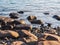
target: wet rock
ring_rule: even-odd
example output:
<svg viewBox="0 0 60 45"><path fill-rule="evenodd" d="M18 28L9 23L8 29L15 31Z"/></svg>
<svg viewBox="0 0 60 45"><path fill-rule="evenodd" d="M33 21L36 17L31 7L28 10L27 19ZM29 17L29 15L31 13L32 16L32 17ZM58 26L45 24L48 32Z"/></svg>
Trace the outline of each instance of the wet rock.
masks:
<svg viewBox="0 0 60 45"><path fill-rule="evenodd" d="M19 36L19 34L15 31L8 30L8 33L11 33L9 34L16 38L20 37Z"/></svg>
<svg viewBox="0 0 60 45"><path fill-rule="evenodd" d="M5 19L4 17L4 21L5 23L14 21L15 20L8 17L6 17Z"/></svg>
<svg viewBox="0 0 60 45"><path fill-rule="evenodd" d="M48 29L43 31L46 33L54 34L58 34L57 33L55 29L49 29L51 30Z"/></svg>
<svg viewBox="0 0 60 45"><path fill-rule="evenodd" d="M13 41L11 45L28 45L22 41L14 41L14 43Z"/></svg>
<svg viewBox="0 0 60 45"><path fill-rule="evenodd" d="M31 38L34 38L31 40L36 41L38 40L37 36L36 36L30 32L26 30L22 30L22 32L23 32Z"/></svg>
<svg viewBox="0 0 60 45"><path fill-rule="evenodd" d="M60 16L56 15L54 15L53 18L56 18L54 19L60 20Z"/></svg>
<svg viewBox="0 0 60 45"><path fill-rule="evenodd" d="M0 38L4 38L7 37L12 38L16 38L20 35L16 32L11 30L3 30L5 31L1 30L0 31Z"/></svg>
<svg viewBox="0 0 60 45"><path fill-rule="evenodd" d="M22 33L22 30L17 30L15 31L19 33L19 38L26 38L30 36L26 35L23 31ZM27 31L29 31L28 29Z"/></svg>
<svg viewBox="0 0 60 45"><path fill-rule="evenodd" d="M23 24L14 26L13 30L14 29L15 30L19 30L23 29L30 30L32 29L32 26L30 25L24 24L22 25Z"/></svg>
<svg viewBox="0 0 60 45"><path fill-rule="evenodd" d="M37 36L36 36L30 32L26 30L22 30L22 32L23 32L30 37L26 38L24 38L24 40L27 44L28 42L28 45L34 45L35 44L36 45L36 43L38 40Z"/></svg>
<svg viewBox="0 0 60 45"><path fill-rule="evenodd" d="M31 20L30 22L33 24L43 24L42 20Z"/></svg>
<svg viewBox="0 0 60 45"><path fill-rule="evenodd" d="M4 20L0 19L0 23L1 27L3 25L5 25L5 24Z"/></svg>
<svg viewBox="0 0 60 45"><path fill-rule="evenodd" d="M1 28L1 30L11 30L12 28L12 26L8 25L2 25Z"/></svg>
<svg viewBox="0 0 60 45"><path fill-rule="evenodd" d="M18 13L23 14L25 12L23 11L18 11Z"/></svg>
<svg viewBox="0 0 60 45"><path fill-rule="evenodd" d="M42 14L49 15L49 12L46 12Z"/></svg>
<svg viewBox="0 0 60 45"><path fill-rule="evenodd" d="M21 23L19 21L15 20L11 22L11 23L15 25L19 25Z"/></svg>
<svg viewBox="0 0 60 45"><path fill-rule="evenodd" d="M30 20L36 20L38 18L35 16L28 16L27 19Z"/></svg>
<svg viewBox="0 0 60 45"><path fill-rule="evenodd" d="M15 19L19 18L19 14L17 13L13 13L15 12L9 14L10 18Z"/></svg>
<svg viewBox="0 0 60 45"><path fill-rule="evenodd" d="M19 24L26 24L24 20L22 19L18 21L21 23Z"/></svg>
<svg viewBox="0 0 60 45"><path fill-rule="evenodd" d="M1 21L2 19L5 23L8 22L14 21L15 20L8 17L1 16L0 19Z"/></svg>

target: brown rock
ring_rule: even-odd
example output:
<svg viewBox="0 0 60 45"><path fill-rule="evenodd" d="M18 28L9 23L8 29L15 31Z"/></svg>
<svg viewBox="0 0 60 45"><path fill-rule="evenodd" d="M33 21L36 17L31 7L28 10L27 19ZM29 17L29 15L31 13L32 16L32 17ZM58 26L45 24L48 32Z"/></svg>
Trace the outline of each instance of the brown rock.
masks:
<svg viewBox="0 0 60 45"><path fill-rule="evenodd" d="M30 20L36 20L37 19L36 16L28 16L27 19Z"/></svg>
<svg viewBox="0 0 60 45"><path fill-rule="evenodd" d="M19 35L17 32L8 30L8 34L9 33L14 37L16 38L20 36Z"/></svg>
<svg viewBox="0 0 60 45"><path fill-rule="evenodd" d="M22 25L23 24L14 26L15 27L12 29L16 30L22 30L20 29L31 30L32 28L32 26L30 25L24 24Z"/></svg>
<svg viewBox="0 0 60 45"><path fill-rule="evenodd" d="M11 45L27 45L27 44L21 41L14 41L14 43L13 41Z"/></svg>
<svg viewBox="0 0 60 45"><path fill-rule="evenodd" d="M5 31L1 30L0 31L0 38L4 37L3 38L8 37L11 38L9 37L14 38L20 37L18 36L20 35L16 32L11 30L3 30Z"/></svg>
<svg viewBox="0 0 60 45"><path fill-rule="evenodd" d="M18 21L21 23L19 24L26 24L24 20L22 19Z"/></svg>
<svg viewBox="0 0 60 45"><path fill-rule="evenodd" d="M37 41L38 39L35 35L30 32L26 30L22 30L22 32L23 32L30 37L33 41Z"/></svg>

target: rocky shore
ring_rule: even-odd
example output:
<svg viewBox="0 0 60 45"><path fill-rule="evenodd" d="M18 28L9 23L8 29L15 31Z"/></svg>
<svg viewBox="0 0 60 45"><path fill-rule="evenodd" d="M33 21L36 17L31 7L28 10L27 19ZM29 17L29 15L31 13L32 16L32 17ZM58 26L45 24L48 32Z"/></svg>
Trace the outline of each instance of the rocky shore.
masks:
<svg viewBox="0 0 60 45"><path fill-rule="evenodd" d="M40 28L34 27L31 25L26 23L25 20L22 19L16 20L21 17L19 17L19 14L23 14L24 12L23 11L20 11L16 13L14 12L9 14L9 17L5 17L5 16L0 16L0 45L43 45L44 44L44 45L49 45L49 43L48 43L49 41L48 40L51 39L50 41L55 40L56 37L56 40L58 40L58 41L56 41L56 43L55 44L53 44L53 42L51 43L52 45L57 45L58 44L59 45L60 44L60 27L54 28L52 28L50 23L47 23L47 26L44 26L44 24L42 20L38 20L36 16L33 16L33 15L28 16L26 19L32 24L39 24L40 25ZM59 17L55 15L55 16L52 17L57 19L57 20L60 20L60 17ZM47 37L51 36L51 38L48 39L46 39ZM49 13L44 13L44 14L49 14ZM47 42L43 42L47 40ZM52 39L52 37L54 38ZM59 42L59 43L57 43L57 42ZM42 43L44 43L42 44ZM45 37L46 36L46 37ZM45 37L45 38L44 37Z"/></svg>

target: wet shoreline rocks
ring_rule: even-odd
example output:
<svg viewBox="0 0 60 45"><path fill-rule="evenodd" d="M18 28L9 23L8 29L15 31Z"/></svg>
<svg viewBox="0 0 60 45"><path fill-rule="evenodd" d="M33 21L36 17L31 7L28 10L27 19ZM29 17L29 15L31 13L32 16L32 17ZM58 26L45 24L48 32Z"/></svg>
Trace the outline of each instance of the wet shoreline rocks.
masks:
<svg viewBox="0 0 60 45"><path fill-rule="evenodd" d="M5 16L1 17L0 18L0 40L1 40L4 42L5 39L5 43L3 44L10 45L39 45L37 43L39 42L39 38L44 36L40 36L42 35L42 33L52 34L53 36L53 34L57 36L58 36L60 28L59 30L59 28L55 28L55 29L51 27L51 24L49 23L47 23L47 26L44 26L44 24L42 20L40 19L39 21L36 16L31 15L26 18L31 24L28 24L24 21L26 20L21 19L18 20L19 17L20 19L19 15L19 14L23 14L24 12L21 11L17 13L10 13L9 16L11 17L3 17ZM39 24L39 27L33 27L32 24ZM3 38L4 39L2 39L2 38ZM41 40L40 39L40 41L41 41ZM8 44L8 42L9 42L9 43Z"/></svg>

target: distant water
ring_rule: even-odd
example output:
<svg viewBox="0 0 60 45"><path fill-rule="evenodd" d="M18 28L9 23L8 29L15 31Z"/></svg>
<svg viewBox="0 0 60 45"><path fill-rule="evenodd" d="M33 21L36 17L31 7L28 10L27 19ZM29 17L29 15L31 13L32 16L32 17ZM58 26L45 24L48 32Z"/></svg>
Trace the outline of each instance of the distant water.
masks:
<svg viewBox="0 0 60 45"><path fill-rule="evenodd" d="M22 16L21 14L21 18L27 19L25 18L29 15L34 15L38 17L38 19L41 19L44 23L48 22L46 23L52 23L52 27L60 26L60 21L55 20L57 19L52 18L53 15L60 15L60 0L0 0L0 15L4 16L8 16L10 12L15 12L21 10L23 10L25 12ZM46 15L42 14L45 12L49 12L50 14L51 15Z"/></svg>

